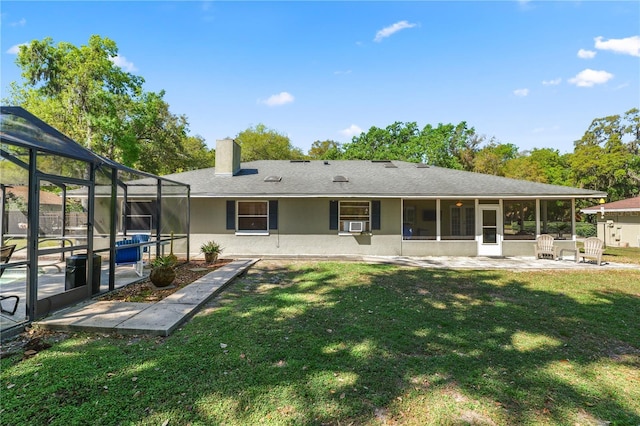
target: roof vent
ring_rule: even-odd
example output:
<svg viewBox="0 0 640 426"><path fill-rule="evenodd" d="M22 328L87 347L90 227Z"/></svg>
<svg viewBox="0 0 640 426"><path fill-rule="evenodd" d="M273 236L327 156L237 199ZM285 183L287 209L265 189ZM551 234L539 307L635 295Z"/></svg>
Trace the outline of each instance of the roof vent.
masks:
<svg viewBox="0 0 640 426"><path fill-rule="evenodd" d="M329 161L325 160L324 160L323 164L325 165L329 165L330 164Z"/></svg>
<svg viewBox="0 0 640 426"><path fill-rule="evenodd" d="M290 160L290 163L310 163L310 160Z"/></svg>
<svg viewBox="0 0 640 426"><path fill-rule="evenodd" d="M418 163L417 165L416 163L416 168L429 168L429 165L424 163Z"/></svg>
<svg viewBox="0 0 640 426"><path fill-rule="evenodd" d="M391 163L391 160L371 160L372 163Z"/></svg>
<svg viewBox="0 0 640 426"><path fill-rule="evenodd" d="M394 164L390 162L384 165L385 168L396 168L398 167Z"/></svg>
<svg viewBox="0 0 640 426"><path fill-rule="evenodd" d="M337 175L333 177L333 182L349 182L348 178L344 176L338 175Z"/></svg>
<svg viewBox="0 0 640 426"><path fill-rule="evenodd" d="M280 176L271 175L264 178L264 182L280 182L282 179L282 177Z"/></svg>

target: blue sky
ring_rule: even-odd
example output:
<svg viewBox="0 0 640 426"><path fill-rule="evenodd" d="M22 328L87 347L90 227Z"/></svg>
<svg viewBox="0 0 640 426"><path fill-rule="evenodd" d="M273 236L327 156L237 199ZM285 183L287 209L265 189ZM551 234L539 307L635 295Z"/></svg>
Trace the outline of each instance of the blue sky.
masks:
<svg viewBox="0 0 640 426"><path fill-rule="evenodd" d="M526 149L551 147L563 153L573 151L573 142L581 137L594 118L623 113L640 105L640 3L636 1L577 2L525 1L300 2L93 1L1 1L1 92L6 96L9 83L20 79L15 52L19 44L47 37L81 46L94 34L113 39L120 49L116 64L145 79L146 91L164 91L172 112L188 116L191 134L201 135L212 148L217 138L232 137L259 122L290 137L292 144L307 152L313 141L329 139L344 143L372 126L384 127L395 122L416 122L420 126L465 121L480 134Z"/></svg>

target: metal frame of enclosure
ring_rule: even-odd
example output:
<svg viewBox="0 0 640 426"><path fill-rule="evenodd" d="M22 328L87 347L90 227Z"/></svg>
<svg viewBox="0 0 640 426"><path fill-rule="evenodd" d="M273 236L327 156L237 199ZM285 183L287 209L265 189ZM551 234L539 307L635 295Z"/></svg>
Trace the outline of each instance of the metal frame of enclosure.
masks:
<svg viewBox="0 0 640 426"><path fill-rule="evenodd" d="M2 106L0 124L0 246L16 245L9 262L1 264L0 289L3 304L1 329L4 335L58 309L115 289L118 278L116 261L117 255L117 242L135 234L146 235L143 251L157 256L170 246L171 251L188 260L189 248L190 186L132 169L95 154L20 107ZM79 277L70 274L69 259L84 258L86 263ZM12 315L4 305L13 294L18 294L20 298L17 311ZM70 277L82 281L81 285L69 284Z"/></svg>

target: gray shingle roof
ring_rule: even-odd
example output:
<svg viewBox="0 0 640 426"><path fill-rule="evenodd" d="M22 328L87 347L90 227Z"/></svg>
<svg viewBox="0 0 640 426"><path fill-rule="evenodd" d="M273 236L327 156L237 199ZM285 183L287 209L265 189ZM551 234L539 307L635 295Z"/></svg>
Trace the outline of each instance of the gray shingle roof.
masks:
<svg viewBox="0 0 640 426"><path fill-rule="evenodd" d="M170 179L191 185L191 197L378 197L382 198L393 197L493 198L552 197L585 198L606 196L602 192L555 185L544 184L437 167L419 167L414 163L393 161L394 168L387 163L355 160L292 162L285 160L262 160L242 164L242 170L234 176L215 176L215 168L203 169L164 176ZM264 181L269 176L281 177L280 181ZM334 181L335 176L345 176L347 182Z"/></svg>

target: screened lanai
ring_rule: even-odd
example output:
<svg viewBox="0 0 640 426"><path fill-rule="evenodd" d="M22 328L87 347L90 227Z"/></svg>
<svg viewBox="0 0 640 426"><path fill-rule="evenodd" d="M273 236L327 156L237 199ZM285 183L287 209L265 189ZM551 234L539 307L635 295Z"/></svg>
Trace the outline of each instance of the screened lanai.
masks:
<svg viewBox="0 0 640 426"><path fill-rule="evenodd" d="M22 328L28 323L53 311L145 278L149 272L149 262L155 256L172 253L188 261L190 190L188 185L129 168L95 154L20 107L2 107L0 126L0 245L3 249L0 264L0 296L2 307L0 327L4 336Z"/></svg>

